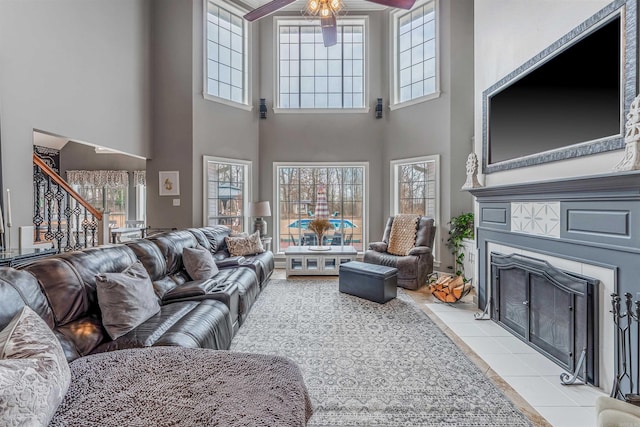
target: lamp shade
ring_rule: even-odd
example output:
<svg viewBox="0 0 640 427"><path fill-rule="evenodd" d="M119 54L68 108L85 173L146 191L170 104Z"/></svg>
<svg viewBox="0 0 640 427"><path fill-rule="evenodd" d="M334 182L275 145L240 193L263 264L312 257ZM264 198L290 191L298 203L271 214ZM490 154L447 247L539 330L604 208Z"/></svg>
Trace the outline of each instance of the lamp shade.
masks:
<svg viewBox="0 0 640 427"><path fill-rule="evenodd" d="M250 203L249 215L252 217L266 217L271 216L271 212L270 205L269 201L262 201L258 202L254 202Z"/></svg>

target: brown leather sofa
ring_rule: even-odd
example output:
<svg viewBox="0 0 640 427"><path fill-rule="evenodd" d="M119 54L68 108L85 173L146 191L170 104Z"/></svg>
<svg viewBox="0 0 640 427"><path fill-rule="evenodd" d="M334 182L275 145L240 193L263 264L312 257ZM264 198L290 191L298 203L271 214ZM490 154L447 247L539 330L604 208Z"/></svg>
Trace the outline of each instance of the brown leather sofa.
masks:
<svg viewBox="0 0 640 427"><path fill-rule="evenodd" d="M398 272L397 285L409 289L415 290L427 283L428 277L433 271L433 255L432 250L436 231L433 218L423 217L418 220L415 245L406 256L400 256L391 254L387 252L389 238L394 217L393 216L388 218L381 242L373 242L369 244L369 250L365 251L363 262L398 268Z"/></svg>
<svg viewBox="0 0 640 427"><path fill-rule="evenodd" d="M132 242L127 245L109 245L56 255L36 261L18 270L11 268L0 268L0 330L26 304L36 311L49 325L60 340L69 361L85 355L118 349L153 346L175 346L216 349L228 349L235 331L247 314L261 290L252 260L234 259L212 279L201 281L192 281L184 269L181 253L184 247L194 247L199 244L195 236L200 229L164 233ZM161 305L159 312L133 330L112 341L102 325L96 290L96 275L111 272L121 272L137 260L141 261L149 273ZM260 268L267 266L274 256L269 252L260 257ZM209 243L206 247L214 253L221 263L231 258L217 254ZM273 269L263 272L267 280Z"/></svg>

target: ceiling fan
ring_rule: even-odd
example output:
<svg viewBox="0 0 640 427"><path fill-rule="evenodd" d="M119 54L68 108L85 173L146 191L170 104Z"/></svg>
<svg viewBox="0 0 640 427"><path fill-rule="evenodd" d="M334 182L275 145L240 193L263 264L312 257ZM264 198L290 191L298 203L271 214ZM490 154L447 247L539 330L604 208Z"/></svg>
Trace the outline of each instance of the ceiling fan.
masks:
<svg viewBox="0 0 640 427"><path fill-rule="evenodd" d="M336 17L344 7L343 0L307 0L305 11L308 16L319 16L321 25L324 45L325 47L334 46L337 42L337 28ZM244 15L244 19L251 22L264 17L292 3L297 0L273 0L251 11ZM412 8L416 0L366 0L374 3L395 8L399 8L408 10Z"/></svg>

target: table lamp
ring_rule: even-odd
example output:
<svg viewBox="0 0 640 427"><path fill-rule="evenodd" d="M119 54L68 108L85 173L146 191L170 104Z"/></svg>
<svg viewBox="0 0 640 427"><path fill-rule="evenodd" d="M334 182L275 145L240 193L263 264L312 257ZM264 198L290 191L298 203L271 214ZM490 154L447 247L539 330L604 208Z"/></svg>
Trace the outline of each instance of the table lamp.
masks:
<svg viewBox="0 0 640 427"><path fill-rule="evenodd" d="M255 217L254 232L259 230L261 238L267 235L267 223L263 217L271 216L271 213L269 201L261 201L259 202L254 202L250 203L250 216Z"/></svg>

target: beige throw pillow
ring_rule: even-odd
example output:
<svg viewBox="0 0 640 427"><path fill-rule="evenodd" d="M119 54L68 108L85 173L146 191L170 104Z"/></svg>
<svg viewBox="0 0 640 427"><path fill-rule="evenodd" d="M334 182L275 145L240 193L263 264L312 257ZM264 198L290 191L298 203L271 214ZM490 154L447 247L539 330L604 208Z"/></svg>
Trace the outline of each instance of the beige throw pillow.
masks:
<svg viewBox="0 0 640 427"><path fill-rule="evenodd" d="M96 282L98 301L102 314L102 323L109 335L114 340L135 328L160 311L160 306L150 278L146 270L139 260L120 273L104 273L96 276Z"/></svg>
<svg viewBox="0 0 640 427"><path fill-rule="evenodd" d="M70 370L60 343L46 323L29 307L25 306L0 333L0 425L9 427L20 426L47 426L67 392L71 378Z"/></svg>
<svg viewBox="0 0 640 427"><path fill-rule="evenodd" d="M408 253L415 245L417 230L417 225L420 217L413 214L399 214L394 217L391 228L387 252L394 255L404 256L408 255Z"/></svg>
<svg viewBox="0 0 640 427"><path fill-rule="evenodd" d="M231 256L240 256L251 255L265 252L260 239L260 234L259 231L245 237L224 237Z"/></svg>
<svg viewBox="0 0 640 427"><path fill-rule="evenodd" d="M219 270L212 255L208 250L201 246L197 246L196 248L191 248L185 247L182 254L184 266L190 277L194 280L204 280L209 279L218 274Z"/></svg>

